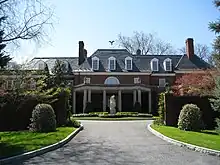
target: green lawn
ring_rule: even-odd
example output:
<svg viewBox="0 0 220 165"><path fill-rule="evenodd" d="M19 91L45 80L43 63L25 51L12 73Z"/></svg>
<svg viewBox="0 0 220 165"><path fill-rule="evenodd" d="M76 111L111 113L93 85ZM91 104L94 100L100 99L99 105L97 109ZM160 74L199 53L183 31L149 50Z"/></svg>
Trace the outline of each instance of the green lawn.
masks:
<svg viewBox="0 0 220 165"><path fill-rule="evenodd" d="M65 138L77 128L69 127L60 127L59 129L58 127L56 132L46 133L35 133L26 131L8 132L0 132L0 138L1 136L0 143L0 159L6 157L11 156L25 152L38 149L55 143Z"/></svg>
<svg viewBox="0 0 220 165"><path fill-rule="evenodd" d="M177 129L179 128L164 126L160 126L152 125L151 127L157 131L169 137L177 140L180 141L192 144L199 146L204 147L211 149L220 150L220 135L218 135L215 131L205 130L201 132L184 131Z"/></svg>
<svg viewBox="0 0 220 165"><path fill-rule="evenodd" d="M72 117L72 119L77 120L103 120L110 121L114 120L112 121L118 120L116 121L131 120L149 120L154 118L144 117L127 117L113 118L109 118L105 117L107 118L95 117Z"/></svg>

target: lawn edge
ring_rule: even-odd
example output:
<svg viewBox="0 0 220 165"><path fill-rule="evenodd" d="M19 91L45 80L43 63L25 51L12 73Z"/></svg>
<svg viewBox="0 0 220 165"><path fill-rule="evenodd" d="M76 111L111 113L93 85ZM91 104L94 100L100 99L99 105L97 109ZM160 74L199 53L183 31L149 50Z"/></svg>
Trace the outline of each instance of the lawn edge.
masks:
<svg viewBox="0 0 220 165"><path fill-rule="evenodd" d="M148 124L148 126L147 127L150 132L156 136L166 141L175 145L177 145L181 147L185 147L191 150L193 150L198 152L205 153L211 155L220 157L220 151L207 148L198 146L196 145L191 144L176 140L166 136L159 132L155 130L150 126L153 124Z"/></svg>
<svg viewBox="0 0 220 165"><path fill-rule="evenodd" d="M75 137L78 133L84 129L84 127L81 123L79 128L78 128L70 134L64 139L58 142L48 146L35 150L18 155L14 156L8 158L0 159L0 164L7 164L11 162L17 161L21 161L21 160L23 161L30 158L41 155L48 152L55 150L65 145L66 144Z"/></svg>

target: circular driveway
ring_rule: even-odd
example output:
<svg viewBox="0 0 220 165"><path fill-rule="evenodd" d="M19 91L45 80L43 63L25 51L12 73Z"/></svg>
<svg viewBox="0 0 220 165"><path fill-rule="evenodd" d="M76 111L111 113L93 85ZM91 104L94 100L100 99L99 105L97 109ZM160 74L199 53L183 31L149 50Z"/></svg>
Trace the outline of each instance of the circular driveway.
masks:
<svg viewBox="0 0 220 165"><path fill-rule="evenodd" d="M147 125L152 121L81 121L84 126L84 130L77 135L76 137L63 147L54 151L45 154L28 160L20 164L29 165L36 165L34 164L44 165L51 164L58 165L220 165L220 158L193 151L168 143L153 135L147 129Z"/></svg>

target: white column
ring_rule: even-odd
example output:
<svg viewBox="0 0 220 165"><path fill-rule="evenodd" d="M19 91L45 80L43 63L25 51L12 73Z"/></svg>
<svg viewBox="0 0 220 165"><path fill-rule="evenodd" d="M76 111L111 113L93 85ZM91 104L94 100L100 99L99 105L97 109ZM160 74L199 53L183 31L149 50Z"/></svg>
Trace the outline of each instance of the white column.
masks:
<svg viewBox="0 0 220 165"><path fill-rule="evenodd" d="M138 101L141 105L141 90L138 90Z"/></svg>
<svg viewBox="0 0 220 165"><path fill-rule="evenodd" d="M106 109L106 92L107 91L103 90L103 110L105 113Z"/></svg>
<svg viewBox="0 0 220 165"><path fill-rule="evenodd" d="M135 105L137 96L136 92L137 93L135 89L133 92L133 105Z"/></svg>
<svg viewBox="0 0 220 165"><path fill-rule="evenodd" d="M73 110L72 108L73 114L76 114L76 93L73 89L73 99L72 97L73 101L72 99L73 103Z"/></svg>
<svg viewBox="0 0 220 165"><path fill-rule="evenodd" d="M151 99L151 91L149 91L149 96L148 94L149 98L149 113L153 112L152 111L151 106L152 106L151 101L152 97Z"/></svg>
<svg viewBox="0 0 220 165"><path fill-rule="evenodd" d="M122 109L122 105L121 102L122 104L121 99L122 99L121 96L121 90L119 90L118 93L118 109L120 113Z"/></svg>
<svg viewBox="0 0 220 165"><path fill-rule="evenodd" d="M88 90L88 102L91 102L91 90Z"/></svg>
<svg viewBox="0 0 220 165"><path fill-rule="evenodd" d="M86 108L87 98L87 90L84 90L83 103L83 114L85 109Z"/></svg>

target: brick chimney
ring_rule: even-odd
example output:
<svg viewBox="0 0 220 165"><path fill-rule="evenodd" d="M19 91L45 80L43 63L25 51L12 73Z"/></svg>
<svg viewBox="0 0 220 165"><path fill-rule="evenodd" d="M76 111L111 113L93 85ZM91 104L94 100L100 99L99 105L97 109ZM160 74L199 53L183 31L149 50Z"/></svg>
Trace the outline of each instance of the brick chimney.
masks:
<svg viewBox="0 0 220 165"><path fill-rule="evenodd" d="M79 41L79 54L78 61L78 65L80 65L85 61L85 57L84 52L85 54L84 49L84 42L83 41Z"/></svg>
<svg viewBox="0 0 220 165"><path fill-rule="evenodd" d="M194 53L194 45L193 41L194 43L193 38L187 38L186 43L186 53L189 59L193 57Z"/></svg>

